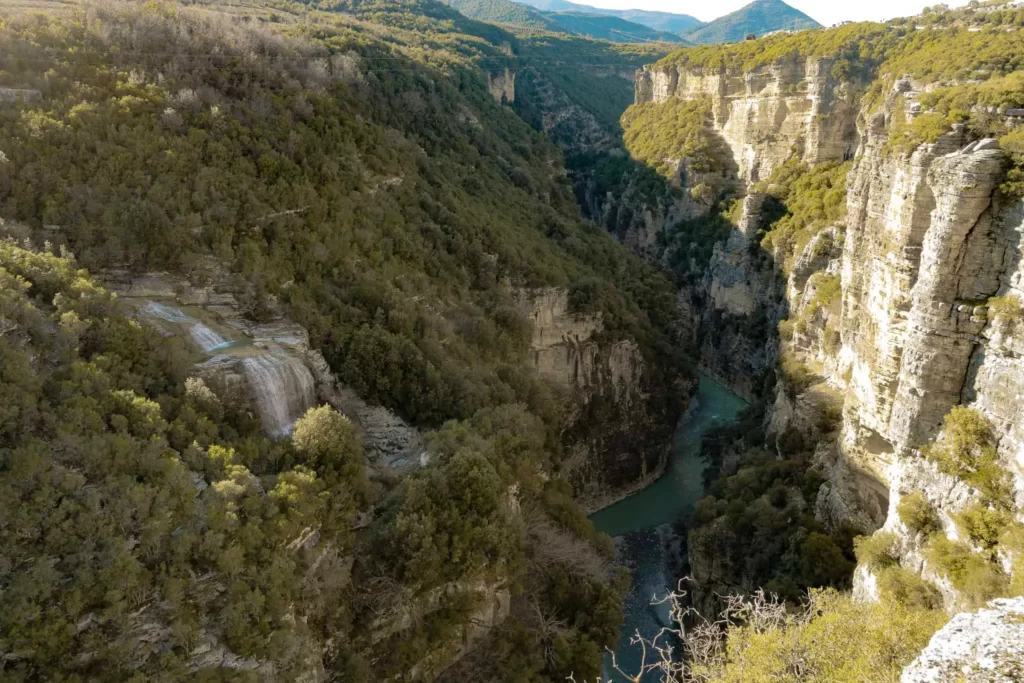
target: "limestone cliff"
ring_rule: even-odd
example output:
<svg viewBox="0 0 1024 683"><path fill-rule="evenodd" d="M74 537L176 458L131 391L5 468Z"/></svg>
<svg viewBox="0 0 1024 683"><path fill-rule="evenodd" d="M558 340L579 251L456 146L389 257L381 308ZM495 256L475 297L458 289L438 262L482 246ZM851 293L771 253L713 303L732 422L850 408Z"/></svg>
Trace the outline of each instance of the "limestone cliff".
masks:
<svg viewBox="0 0 1024 683"><path fill-rule="evenodd" d="M700 280L682 290L679 302L691 324L686 332L705 370L748 397L762 386L758 378L787 358L844 397L840 443L821 459L837 480L859 481L847 493L862 500L839 500L843 493L834 489L822 498L819 515L852 514L876 527L886 519L888 485L898 458L933 437L942 418L954 406L971 400L999 425L1007 453L1019 451L1016 400L1018 382L1011 333L990 323L984 303L996 295L1020 296L1022 265L1018 246L1023 210L1020 202L999 195L1007 160L995 141L971 142L963 125L905 156L889 149L891 106L898 89L881 112L861 114L859 131L843 135L860 144L849 176L846 217L840 224L818 232L797 251L787 274L780 265L785 255L762 249L758 230L765 230L763 195L748 194L735 228L716 246ZM852 117L853 86L833 84L823 62L797 68L781 64L757 69L742 78L727 71L712 74L675 67L647 68L637 85L637 99L715 96L715 125L728 142L748 181L779 165L791 153L811 164L847 156L847 150L804 144L825 129L845 130ZM802 415L785 395L788 372L783 367L769 431L779 433ZM798 76L808 90L832 95L798 107L784 86ZM817 291L826 278L838 278L841 300L822 307ZM763 117L772 110L777 116L770 125ZM768 126L780 132L773 138L765 133ZM804 117L799 126L789 117Z"/></svg>
<svg viewBox="0 0 1024 683"><path fill-rule="evenodd" d="M603 335L604 325L599 315L575 312L571 309L568 292L563 289L521 290L519 297L521 309L533 324L532 351L533 363L539 372L565 389L571 415L566 435L567 460L564 465L585 505L595 509L607 504L657 477L664 468L677 416L667 402L656 400L674 388L660 386L657 371L646 362L635 341L628 339L609 340Z"/></svg>
<svg viewBox="0 0 1024 683"><path fill-rule="evenodd" d="M750 194L743 201L742 212L736 226L725 239L716 243L709 261L701 277L680 290L680 306L684 314L684 341L697 351L699 364L704 372L727 385L748 401L761 394L766 374L772 369L778 350L772 339L771 330L784 313L783 298L785 283L778 275L770 259L761 251L759 232L764 229L763 209L769 198L762 194Z"/></svg>
<svg viewBox="0 0 1024 683"><path fill-rule="evenodd" d="M670 65L645 66L636 76L636 103L661 102L673 97L692 99L707 97L711 98L715 129L728 144L741 178L749 183L767 178L773 170L794 155L811 164L852 158L857 148L859 136L856 124L860 91L858 84L836 78L832 73L834 60L826 58L784 60L748 71L730 67L713 68Z"/></svg>
<svg viewBox="0 0 1024 683"><path fill-rule="evenodd" d="M272 436L287 433L296 419L319 402L328 403L350 418L359 430L370 462L386 468L418 464L425 451L420 433L386 408L370 405L336 379L320 352L310 347L308 332L276 310L268 322L254 322L241 304L246 287L227 275L216 263L207 262L201 284L162 272L130 277L122 272L107 272L105 279L110 290L116 293L143 323L159 328L166 335L181 335L203 356L195 374L205 379L221 397L250 412Z"/></svg>
<svg viewBox="0 0 1024 683"><path fill-rule="evenodd" d="M748 190L730 231L718 239L699 277L684 281L679 304L690 324L683 337L695 349L703 370L750 397L766 386L758 378L775 375L765 423L769 449L788 431L798 432L813 451L813 464L825 477L812 512L830 530L847 521L868 532L880 527L893 538L893 563L931 583L947 609L954 611L969 605L961 587L929 554L930 537L900 519L899 504L911 493L937 515L937 534L977 554L985 550L964 531L963 513L979 509L1007 515L1008 523L1024 521L1024 430L1021 304L1024 299L1024 200L1002 194L1009 160L996 140L980 139L964 125L956 125L933 141L905 152L893 143L907 90L920 87L898 79L881 100L861 107L858 97L865 84L836 82L828 60L777 63L747 72L674 66L647 67L637 78L637 102L711 97L715 133L726 141ZM791 159L815 166L850 159L844 217L787 241L770 238L778 214L765 179ZM997 466L1007 474L1009 507L992 509L991 496L927 458L922 449L939 438L943 420L955 406L970 406L992 427ZM729 566L715 551L727 529L708 524L690 538L690 569L709 586L693 590L698 603L715 588L745 588L742 568ZM866 600L879 597L880 573L862 565L855 576L855 593ZM992 581L1008 581L1022 551L999 547Z"/></svg>
<svg viewBox="0 0 1024 683"><path fill-rule="evenodd" d="M768 177L787 161L799 160L811 166L852 159L862 138L856 122L864 83L834 77L831 58L789 59L748 71L730 67L713 68L672 65L651 65L636 74L636 102L663 102L673 98L710 100L713 132L731 156L729 166L738 177L740 195ZM698 350L701 367L748 399L762 392L767 375L772 374L779 350L773 332L780 320L793 319L804 304L805 285L812 275L836 260L842 236L837 229L806 247L791 278L781 271L785 255L760 248L761 237L780 207L765 193L747 194L734 229L716 244L700 278L684 287L680 297L685 319L690 321L685 335ZM811 328L815 343L823 342L824 325L816 332ZM809 345L811 337L798 342ZM806 325L799 334L807 336Z"/></svg>

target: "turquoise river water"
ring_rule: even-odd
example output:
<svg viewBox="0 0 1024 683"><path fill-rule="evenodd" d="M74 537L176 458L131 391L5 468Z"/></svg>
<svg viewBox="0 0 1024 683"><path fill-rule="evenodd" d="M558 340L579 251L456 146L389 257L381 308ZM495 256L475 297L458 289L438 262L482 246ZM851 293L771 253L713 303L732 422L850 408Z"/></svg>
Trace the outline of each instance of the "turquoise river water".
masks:
<svg viewBox="0 0 1024 683"><path fill-rule="evenodd" d="M666 473L652 485L591 517L598 529L616 538L617 557L632 571L632 587L626 599L621 635L616 655L619 664L626 672L635 672L639 665L639 651L629 644L630 637L638 630L645 637L651 637L668 623L668 607L651 605L653 597L661 598L675 588L676 579L669 575L666 546L672 537L672 524L695 506L704 494L703 476L707 463L701 452L702 436L711 428L735 421L737 414L747 405L743 400L721 385L705 377L701 377L695 405L677 431ZM606 659L604 679L617 682L627 680L610 669L610 655ZM657 677L649 676L643 680L656 681Z"/></svg>

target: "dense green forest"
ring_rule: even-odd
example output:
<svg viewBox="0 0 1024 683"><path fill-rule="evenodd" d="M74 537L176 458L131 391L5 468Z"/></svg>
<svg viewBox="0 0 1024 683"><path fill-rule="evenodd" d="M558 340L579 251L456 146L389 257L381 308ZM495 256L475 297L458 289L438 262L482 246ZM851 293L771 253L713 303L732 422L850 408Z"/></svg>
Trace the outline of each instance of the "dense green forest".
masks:
<svg viewBox="0 0 1024 683"><path fill-rule="evenodd" d="M863 24L671 53L664 44L619 45L562 34L529 8L501 7L517 31L477 21L433 0L269 0L242 5L197 1L101 3L50 14L0 14L0 391L0 597L0 673L9 681L150 680L399 680L442 673L441 681L585 681L601 676L601 655L617 642L629 572L615 566L612 539L597 533L576 499L568 464L581 431L623 418L606 395L581 408L534 368L521 293L547 286L566 291L573 312L601 318L600 343L635 341L648 369L642 390L667 435L687 400L677 289L701 282L715 244L735 228L738 211L727 150L711 130L710 103L676 99L633 106L629 72L648 62L710 69L751 68L800 57L833 57L832 76L866 86L865 105L880 107L905 74L930 83L918 117L897 108L887 154L905 154L962 122L974 137L996 136L1011 157L1004 194L1024 195L1024 137L987 112L1022 106L1024 45L1003 27L1024 25L1024 12L990 11L969 31L964 12L928 12L915 23ZM824 477L813 465L816 444L794 430L766 436L763 408L775 385L766 377L760 405L704 443L713 465L707 496L686 522L690 547L721 559L715 586L748 593L761 587L779 596L782 611L769 629L742 616L720 634L721 653L704 680L780 680L799 666L824 681L892 680L945 618L935 588L893 563L885 536L858 541L853 526L825 527L811 512ZM196 353L138 323L101 284L107 274L163 271L199 279L213 261L242 289L245 316L260 323L281 311L302 325L337 377L368 402L388 407L424 433L429 464L409 474L383 470L368 459L354 425L329 406L310 409L287 438L267 438L256 418L224 400L195 375ZM989 553L979 561L965 544L929 537L928 553L977 604L1022 580L998 568L1000 549L1022 540L1010 523L1005 476L994 468L991 428L974 414L946 417L955 439L926 448L925 457L984 492L987 507L968 507L955 522ZM793 159L753 190L768 194L768 223L751 250L783 276L808 240L844 218L848 162L809 167ZM681 196L678 161L707 181L685 189L711 212L665 231L660 263L646 264L581 215L582 191L618 200L621 217ZM848 588L857 562L878 570L881 602L867 607L827 588ZM783 391L799 392L815 381L808 369L784 355L777 369ZM898 514L926 536L935 530L934 510L909 496ZM715 331L771 335L767 317L726 320ZM489 81L515 72L517 97L509 107L488 91ZM816 305L827 306L841 295L838 278L816 280ZM824 410L813 438L834 440L839 414ZM509 616L492 629L478 614L503 599ZM1019 301L994 302L993 315L1020 317ZM552 115L569 110L583 114L550 128ZM812 646L823 638L844 645L827 651ZM468 14L496 3L461 4Z"/></svg>
<svg viewBox="0 0 1024 683"><path fill-rule="evenodd" d="M600 647L612 639L621 608L618 579L606 568L607 549L569 497L564 482L537 479L550 457L541 423L521 406L503 406L445 426L430 441L437 464L391 491L366 475L365 460L350 423L329 407L309 410L288 441L268 441L252 418L234 411L189 372L194 359L179 341L162 337L122 315L116 303L70 258L29 251L6 242L0 245L0 274L4 279L0 346L4 397L0 489L7 510L0 579L6 604L0 622L6 680L75 680L114 676L150 680L250 680L244 672L212 665L198 669L190 653L213 636L238 657L270 662L281 681L306 673L320 657L335 680L366 681L404 672L449 640L480 598L473 590L446 590L444 607L381 643L369 638L382 610L405 610L438 586L459 586L462 580L503 582L530 603L572 624L548 643L527 623L511 618L503 628L507 641L493 665L514 661L521 680L560 680L573 671L594 671ZM359 533L351 530L357 515L377 507L382 521ZM574 559L593 558L584 570L558 556L560 542L573 548ZM163 646L154 652L138 643L157 624ZM506 490L515 485L515 513ZM307 545L314 528L318 545Z"/></svg>
<svg viewBox="0 0 1024 683"><path fill-rule="evenodd" d="M667 387L683 370L671 340L676 317L672 283L581 217L556 148L488 93L486 74L512 64L519 39L434 3L275 3L226 14L193 11L161 3L96 6L62 15L12 16L0 20L0 85L41 94L0 109L0 215L19 246L5 241L0 266L5 284L3 390L9 396L0 451L0 486L8 510L0 584L7 605L0 630L5 674L15 680L68 680L110 675L143 680L248 680L257 674L192 655L209 641L288 680L322 661L334 680L378 680L447 661L487 589L511 592L511 616L489 637L487 660L463 659L472 679L543 681L597 675L601 651L615 641L624 580L610 568L611 545L596 535L560 471L568 417L562 393L533 370L528 357L529 327L514 299L518 289L553 285L568 290L575 309L603 316L605 341L632 337ZM81 268L192 273L212 257L249 285L246 314L260 321L278 304L306 329L337 375L366 398L390 407L431 435L432 466L404 481L371 476L350 425L330 409L311 410L288 440L273 441L189 374L193 359L179 344L132 323ZM655 397L669 426L682 398L665 390ZM137 647L142 628L160 628L159 650Z"/></svg>
<svg viewBox="0 0 1024 683"><path fill-rule="evenodd" d="M478 70L455 66L473 59L497 59L498 48L465 54L480 39L460 33L420 34L418 51L449 43L431 57L455 63L449 73L437 72L327 17L314 31L297 25L285 41L264 30L213 24L184 13L174 18L154 9L144 14L147 52L139 54L140 37L133 24L110 22L92 30L80 23L46 21L11 24L3 34L5 79L14 87L41 87L47 96L37 105L0 112L6 146L0 198L5 216L32 226L57 225L80 260L92 268L128 264L131 268L188 271L199 256L212 253L256 285L253 313L258 316L262 297L279 296L346 381L365 395L395 408L417 423L434 426L496 403L523 401L552 421L546 390L513 369L523 358L526 329L513 308L511 287L589 285L591 310L602 311L610 335L627 330L641 338L652 360L673 354L663 332L673 317L669 282L621 250L610 238L580 220L554 148L488 95ZM37 65L42 59L50 72L44 81ZM612 274L626 289L611 285Z"/></svg>

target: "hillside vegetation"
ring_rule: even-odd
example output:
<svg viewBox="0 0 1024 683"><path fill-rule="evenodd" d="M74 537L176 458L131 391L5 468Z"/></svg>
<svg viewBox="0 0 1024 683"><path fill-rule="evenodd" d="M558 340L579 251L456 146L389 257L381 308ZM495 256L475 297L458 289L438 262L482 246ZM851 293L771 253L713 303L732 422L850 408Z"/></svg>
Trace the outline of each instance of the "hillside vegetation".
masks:
<svg viewBox="0 0 1024 683"><path fill-rule="evenodd" d="M524 4L542 10L557 12L578 12L618 17L660 31L666 31L679 35L704 24L700 20L690 15L637 9L627 9L621 10L595 7L585 4L569 2L565 0L524 0Z"/></svg>
<svg viewBox="0 0 1024 683"><path fill-rule="evenodd" d="M446 0L448 4L466 16L478 20L502 25L512 29L530 29L575 35L618 43L639 43L654 42L685 43L683 39L675 33L653 29L640 23L636 23L620 17L581 11L566 11L552 12L538 10L511 0Z"/></svg>
<svg viewBox="0 0 1024 683"><path fill-rule="evenodd" d="M572 33L576 32L553 17L546 13L535 10L525 5L507 0L446 0L449 5L467 17L481 21L526 28L543 30L558 33Z"/></svg>
<svg viewBox="0 0 1024 683"><path fill-rule="evenodd" d="M683 36L690 42L701 44L732 43L744 40L750 33L760 37L766 34L778 31L795 31L821 27L819 23L810 17L780 0L756 0L740 9L687 32Z"/></svg>
<svg viewBox="0 0 1024 683"><path fill-rule="evenodd" d="M514 36L435 3L330 2L331 13L283 2L224 15L161 4L100 5L58 16L6 17L0 23L0 86L39 90L40 97L0 108L0 214L21 246L3 245L0 273L7 278L2 389L11 398L3 414L0 485L8 510L0 584L6 606L0 629L6 676L25 681L106 678L236 680L247 675L194 653L205 642L290 680L322 665L333 680L381 680L447 661L481 598L478 585L512 591L512 616L493 633L487 661L464 660L476 681L514 670L518 680L553 681L598 674L602 649L615 642L623 585L609 566L611 550L594 532L560 473L566 417L560 392L533 371L527 351L531 330L515 302L517 287L559 286L574 292L575 305L603 316L608 341L630 336L669 383L681 371L672 342L675 297L669 282L580 217L555 148L487 92L486 73L509 65ZM245 312L260 321L277 303L302 324L340 379L428 431L433 465L405 481L369 479L350 426L331 410L310 412L289 440L270 441L188 374L193 360L181 347L128 321L82 269L191 272L207 258L225 264L249 289ZM156 624L161 650L139 649L140 630ZM51 255L60 245L76 257Z"/></svg>
<svg viewBox="0 0 1024 683"><path fill-rule="evenodd" d="M686 42L675 33L655 30L643 25L619 17L598 15L581 12L558 12L556 13L545 13L548 17L575 34L595 39L609 40L613 42L632 43L654 42L683 43Z"/></svg>

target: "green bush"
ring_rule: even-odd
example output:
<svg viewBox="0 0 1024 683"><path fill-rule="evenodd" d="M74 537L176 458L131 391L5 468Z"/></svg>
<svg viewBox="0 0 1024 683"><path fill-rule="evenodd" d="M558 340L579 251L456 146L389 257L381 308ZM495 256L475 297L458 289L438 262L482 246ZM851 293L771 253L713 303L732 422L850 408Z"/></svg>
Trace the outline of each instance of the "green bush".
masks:
<svg viewBox="0 0 1024 683"><path fill-rule="evenodd" d="M935 565L938 571L946 575L967 606L977 607L996 597L1005 594L1008 586L1008 578L997 563L993 562L991 558L975 552L966 543L953 541L942 535L934 535L926 548L926 558Z"/></svg>
<svg viewBox="0 0 1024 683"><path fill-rule="evenodd" d="M932 636L949 619L943 610L925 610L894 600L885 600L878 603L859 603L848 594L841 594L833 590L811 591L809 603L803 611L790 612L781 623L775 621L768 626L740 623L727 628L724 656L698 663L694 672L704 680L720 683L773 683L779 681L828 681L834 683L897 682L903 670L920 652Z"/></svg>
<svg viewBox="0 0 1024 683"><path fill-rule="evenodd" d="M912 492L902 496L897 508L898 515L903 523L914 532L928 536L941 530L942 526L937 512L933 504L921 492Z"/></svg>
<svg viewBox="0 0 1024 683"><path fill-rule="evenodd" d="M798 358L794 352L786 350L781 354L779 362L779 371L789 395L794 398L809 389L818 379L809 366Z"/></svg>
<svg viewBox="0 0 1024 683"><path fill-rule="evenodd" d="M994 431L990 422L977 410L963 406L955 406L944 419L941 432L937 441L924 447L922 451L927 458L935 462L942 472L961 479L980 491L988 502L1004 509L1012 507L1012 497L1008 475L999 462Z"/></svg>
<svg viewBox="0 0 1024 683"><path fill-rule="evenodd" d="M955 515L954 518L959 528L970 541L986 550L992 551L1000 541L1000 539L1013 521L1013 514L1005 510L995 509L981 503L975 503Z"/></svg>
<svg viewBox="0 0 1024 683"><path fill-rule="evenodd" d="M872 535L859 537L854 542L855 551L858 562L877 572L899 565L900 559L897 536L893 533L880 531Z"/></svg>
<svg viewBox="0 0 1024 683"><path fill-rule="evenodd" d="M889 567L881 571L878 576L878 586L882 600L894 602L909 609L935 610L943 608L943 600L941 592L932 584L926 581L917 573L901 567Z"/></svg>
<svg viewBox="0 0 1024 683"><path fill-rule="evenodd" d="M1005 296L989 298L988 303L988 319L994 323L1002 325L1006 329L1015 329L1018 324L1024 321L1024 305L1019 298L1015 294L1010 294Z"/></svg>

